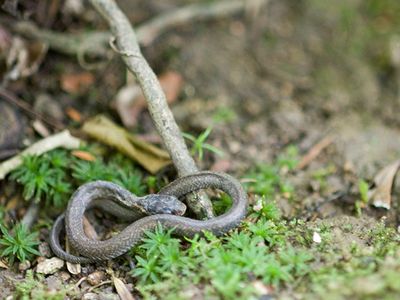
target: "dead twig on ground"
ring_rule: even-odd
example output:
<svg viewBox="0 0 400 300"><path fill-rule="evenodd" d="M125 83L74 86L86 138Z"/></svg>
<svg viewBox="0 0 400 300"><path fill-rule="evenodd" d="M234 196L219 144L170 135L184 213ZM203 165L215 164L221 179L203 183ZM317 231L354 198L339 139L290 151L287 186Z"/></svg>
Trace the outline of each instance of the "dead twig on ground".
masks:
<svg viewBox="0 0 400 300"><path fill-rule="evenodd" d="M136 77L142 89L147 102L149 111L158 132L161 136L164 144L180 176L196 173L198 170L193 159L190 155L179 128L168 106L165 95L155 74L141 53L139 45L134 31L129 21L123 12L119 8L115 2L110 0L90 0L91 3L97 10L107 21L115 38L115 44L125 63L128 68ZM213 217L211 201L206 196L198 197L193 196L187 198L188 206L200 217Z"/></svg>
<svg viewBox="0 0 400 300"><path fill-rule="evenodd" d="M33 108L26 102L22 100L19 99L15 96L9 92L2 88L0 88L0 96L5 100L21 109L27 113L31 116L36 118L40 120L54 128L59 130L63 128L64 128L63 124L55 120L52 120L48 118L43 116L42 114L35 112Z"/></svg>
<svg viewBox="0 0 400 300"><path fill-rule="evenodd" d="M62 147L68 149L76 149L81 145L82 141L77 138L72 136L68 130L65 130L61 132L48 137L37 142L32 145L17 155L5 161L0 164L0 180L4 178L7 174L15 169L21 165L23 160L23 156L28 155L40 155L47 152L57 148Z"/></svg>
<svg viewBox="0 0 400 300"><path fill-rule="evenodd" d="M320 141L311 148L302 158L299 163L297 167L297 169L302 169L309 165L320 153L334 141L334 138L331 136L326 136Z"/></svg>
<svg viewBox="0 0 400 300"><path fill-rule="evenodd" d="M234 14L254 5L258 6L262 3L266 3L269 0L226 0L215 2L190 4L159 15L152 19L137 27L136 31L138 44L149 45L158 37L163 33L170 29L193 21L204 20L223 17ZM62 33L38 28L36 25L30 22L19 22L14 25L13 31L27 37L41 40L49 45L50 49L69 55L76 55L81 58L87 55L106 57L108 52L108 45L111 37L111 33L106 31L88 32L77 34Z"/></svg>

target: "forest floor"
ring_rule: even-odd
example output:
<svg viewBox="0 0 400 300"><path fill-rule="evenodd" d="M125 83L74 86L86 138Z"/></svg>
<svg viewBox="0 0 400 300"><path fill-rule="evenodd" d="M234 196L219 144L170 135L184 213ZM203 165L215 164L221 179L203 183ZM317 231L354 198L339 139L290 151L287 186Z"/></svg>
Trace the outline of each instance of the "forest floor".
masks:
<svg viewBox="0 0 400 300"><path fill-rule="evenodd" d="M81 184L98 179L114 180L139 195L154 191L176 176L171 165L152 175L140 165L82 132L82 126L100 114L128 129L136 138L161 147L161 141L133 81L117 53L96 58L80 53L69 55L53 46L38 42L16 30L17 19L0 11L0 75L4 89L25 106L21 108L0 93L0 159L5 160L30 144L66 127L87 143L78 150L55 150L37 158L26 157L23 165L0 183L0 299L132 299L252 299L397 299L400 291L399 185L395 175L399 166L400 148L400 121L398 117L400 98L400 4L397 0L286 1L270 0L265 5L251 7L233 16L184 24L167 31L142 48L143 54L159 77L168 96L173 113L182 131L197 141L210 129L206 142L219 150L203 148L204 142L195 144L186 139L200 169L227 172L240 180L248 191L250 202L249 214L239 229L220 239L211 236L190 240L182 240L160 228L126 256L100 264L68 266L55 260L47 242L49 231L57 215L63 211L72 192ZM63 1L43 1L41 6L32 1L18 6L19 12L41 29L77 34L90 30L107 30L106 24L91 7L65 9ZM169 9L184 5L187 1L123 1L118 2L133 24L139 24ZM108 220L100 223L101 211L88 215L103 238L122 227ZM28 229L35 236L30 236L18 225L36 201L40 205L39 217ZM20 53L29 52L28 62L6 66L12 43ZM7 252L8 245L20 245L29 240L35 250L24 254ZM121 93L128 81L131 88L129 105L125 106ZM220 213L229 205L229 198L215 201L215 210ZM42 272L43 265L54 269Z"/></svg>

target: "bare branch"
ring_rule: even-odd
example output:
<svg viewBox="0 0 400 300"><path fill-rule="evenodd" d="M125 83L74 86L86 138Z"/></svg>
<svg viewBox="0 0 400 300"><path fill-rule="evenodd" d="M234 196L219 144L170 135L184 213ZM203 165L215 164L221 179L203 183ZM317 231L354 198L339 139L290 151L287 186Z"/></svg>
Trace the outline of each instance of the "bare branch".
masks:
<svg viewBox="0 0 400 300"><path fill-rule="evenodd" d="M107 21L115 38L117 48L129 70L135 75L143 91L148 107L150 113L157 130L161 136L164 144L180 176L197 172L198 170L193 159L190 155L179 128L167 104L165 95L155 74L141 53L139 45L134 31L129 21L113 0L89 0L92 4L103 16ZM213 217L211 201L205 197L195 197L193 196L188 198L188 204L193 211L200 217L206 216Z"/></svg>
<svg viewBox="0 0 400 300"><path fill-rule="evenodd" d="M23 156L28 155L39 155L57 148L62 147L68 149L75 149L79 147L82 142L81 140L77 138L72 136L68 130L61 131L63 132L55 134L37 142L26 149L17 155L5 161L0 164L0 180L4 178L8 173L12 171L18 167L22 164Z"/></svg>
<svg viewBox="0 0 400 300"><path fill-rule="evenodd" d="M159 15L152 19L137 27L137 41L141 44L148 45L163 33L172 28L187 23L200 20L205 20L228 16L242 11L247 7L268 3L268 0L225 0L214 2L193 4L187 5ZM19 22L14 25L13 30L24 36L41 40L47 43L51 49L69 55L77 55L81 57L85 55L91 55L105 57L108 52L108 46L111 36L111 32L101 31L72 34L40 29L31 22Z"/></svg>

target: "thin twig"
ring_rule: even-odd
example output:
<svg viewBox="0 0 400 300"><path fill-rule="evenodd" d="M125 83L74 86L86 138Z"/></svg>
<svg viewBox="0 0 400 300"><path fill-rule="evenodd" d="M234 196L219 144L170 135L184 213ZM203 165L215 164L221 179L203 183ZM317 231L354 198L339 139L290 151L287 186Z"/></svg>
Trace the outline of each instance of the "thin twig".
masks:
<svg viewBox="0 0 400 300"><path fill-rule="evenodd" d="M9 92L2 88L0 88L0 95L3 99L16 106L28 113L30 115L36 118L41 120L45 123L56 129L60 130L64 127L61 123L55 120L50 120L49 118L45 117L41 114L34 111L28 103L19 99L15 96Z"/></svg>
<svg viewBox="0 0 400 300"><path fill-rule="evenodd" d="M211 2L191 4L166 12L138 26L136 30L138 43L146 46L153 42L159 36L172 28L191 22L216 18L223 17L243 11L246 7L262 3L267 3L268 0L225 0L223 1ZM38 28L34 23L24 21L14 24L13 30L18 33L30 38L40 39L48 44L51 49L69 55L77 55L80 57L87 55L91 55L105 57L108 52L108 45L112 33L104 31L88 32L76 34L72 34L52 31Z"/></svg>
<svg viewBox="0 0 400 300"><path fill-rule="evenodd" d="M26 149L17 155L5 161L0 164L0 180L4 178L7 174L15 169L22 164L23 156L28 155L40 155L44 153L60 147L71 149L76 149L82 144L81 140L77 138L72 136L68 130L65 130L61 132L48 137L37 142Z"/></svg>
<svg viewBox="0 0 400 300"><path fill-rule="evenodd" d="M141 53L139 45L134 31L128 19L113 0L90 0L91 3L108 22L116 41L116 46L121 54L124 61L129 70L135 75L142 89L147 102L149 111L158 132L161 136L164 144L180 176L196 173L198 170L193 159L190 155L179 128L168 106L165 95L155 74ZM213 217L211 201L205 197L197 197L192 196L187 199L189 207L200 217Z"/></svg>
<svg viewBox="0 0 400 300"><path fill-rule="evenodd" d="M299 163L297 167L297 169L302 169L309 165L323 150L331 144L334 140L333 136L329 136L331 135L325 137L311 148L302 158Z"/></svg>
<svg viewBox="0 0 400 300"><path fill-rule="evenodd" d="M187 23L199 20L203 20L227 16L241 11L248 7L261 2L266 2L269 0L227 0L223 1L217 1L211 2L190 4L162 14L141 25L137 30L138 41L144 45L148 45L164 32L174 27Z"/></svg>

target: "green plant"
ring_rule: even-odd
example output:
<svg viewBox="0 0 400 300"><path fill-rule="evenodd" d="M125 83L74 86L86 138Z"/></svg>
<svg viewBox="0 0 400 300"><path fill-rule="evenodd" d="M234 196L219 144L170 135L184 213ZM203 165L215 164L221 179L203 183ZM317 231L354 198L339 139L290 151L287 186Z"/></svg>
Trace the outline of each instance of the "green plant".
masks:
<svg viewBox="0 0 400 300"><path fill-rule="evenodd" d="M203 160L204 150L207 150L216 154L219 156L223 156L223 152L217 148L205 142L210 134L212 130L212 127L208 127L205 131L200 134L197 138L191 134L185 133L182 134L184 137L193 143L193 145L191 149L191 154L193 155L197 154L199 160Z"/></svg>
<svg viewBox="0 0 400 300"><path fill-rule="evenodd" d="M101 159L97 159L93 161L89 161L81 160L76 159L72 166L72 176L77 180L79 184L83 184L89 182L97 180L111 181L115 175L110 169L106 167L105 163Z"/></svg>
<svg viewBox="0 0 400 300"><path fill-rule="evenodd" d="M48 205L53 205L56 207L63 207L72 191L72 185L68 182L67 169L69 161L65 151L63 150L56 150L41 156L24 156L22 165L14 171L12 173L10 178L23 185L23 196L26 201L32 199L36 202L43 200Z"/></svg>
<svg viewBox="0 0 400 300"><path fill-rule="evenodd" d="M287 242L289 229L285 222L279 221L275 223L271 220L267 221L260 219L256 224L248 223L246 228L240 231L234 231L229 235L222 238L216 238L213 234L205 232L204 237L196 236L191 239L186 239L185 243L178 239L174 238L172 230L165 231L160 225L152 232L148 232L143 244L132 251L137 259L137 267L132 271L132 275L138 279L138 288L146 298L151 296L162 297L165 292L173 299L183 297L182 292L192 284L205 286L204 294L205 298L248 299L257 295L257 291L252 286L248 278L254 278L262 281L266 284L278 287L293 280L295 276L305 276L309 270L307 264L312 258L303 251L285 246ZM273 253L274 248L279 249L280 255Z"/></svg>
<svg viewBox="0 0 400 300"><path fill-rule="evenodd" d="M359 216L362 214L362 210L368 203L369 199L368 194L369 190L369 186L367 182L365 180L361 179L358 184L358 188L360 196L360 199L356 200L355 203L355 210L357 215Z"/></svg>
<svg viewBox="0 0 400 300"><path fill-rule="evenodd" d="M128 160L121 155L116 155L107 163L100 159L96 159L95 161L89 161L75 160L72 166L72 176L77 180L80 185L90 181L101 180L110 181L125 187L127 189L139 196L143 195L146 191L146 187L142 182L142 176L139 171L133 168L129 160Z"/></svg>
<svg viewBox="0 0 400 300"><path fill-rule="evenodd" d="M276 164L259 164L244 177L247 179L247 186L250 192L263 196L269 199L273 198L278 195L281 195L286 198L290 199L293 197L294 189L290 182L284 179L283 174L295 169L298 163L298 149L294 146L288 146L283 153L278 156Z"/></svg>
<svg viewBox="0 0 400 300"><path fill-rule="evenodd" d="M277 164L280 169L286 169L289 171L294 170L297 166L299 162L299 151L297 146L293 145L289 145L277 158Z"/></svg>
<svg viewBox="0 0 400 300"><path fill-rule="evenodd" d="M218 108L217 108L215 112L212 117L213 117L213 121L216 123L228 123L236 119L237 117L235 111L230 108L226 106L222 106Z"/></svg>
<svg viewBox="0 0 400 300"><path fill-rule="evenodd" d="M214 212L217 214L215 215L220 215L227 211L227 210L232 204L232 199L226 194L222 194L221 196L216 199L212 201Z"/></svg>
<svg viewBox="0 0 400 300"><path fill-rule="evenodd" d="M0 243L1 255L8 258L9 262L12 264L14 261L15 257L22 262L31 259L33 255L39 256L40 254L36 249L36 247L39 243L38 237L38 233L34 232L30 233L26 227L23 224L19 223L10 231L6 229L4 225L0 224L0 230L3 236L0 239Z"/></svg>

